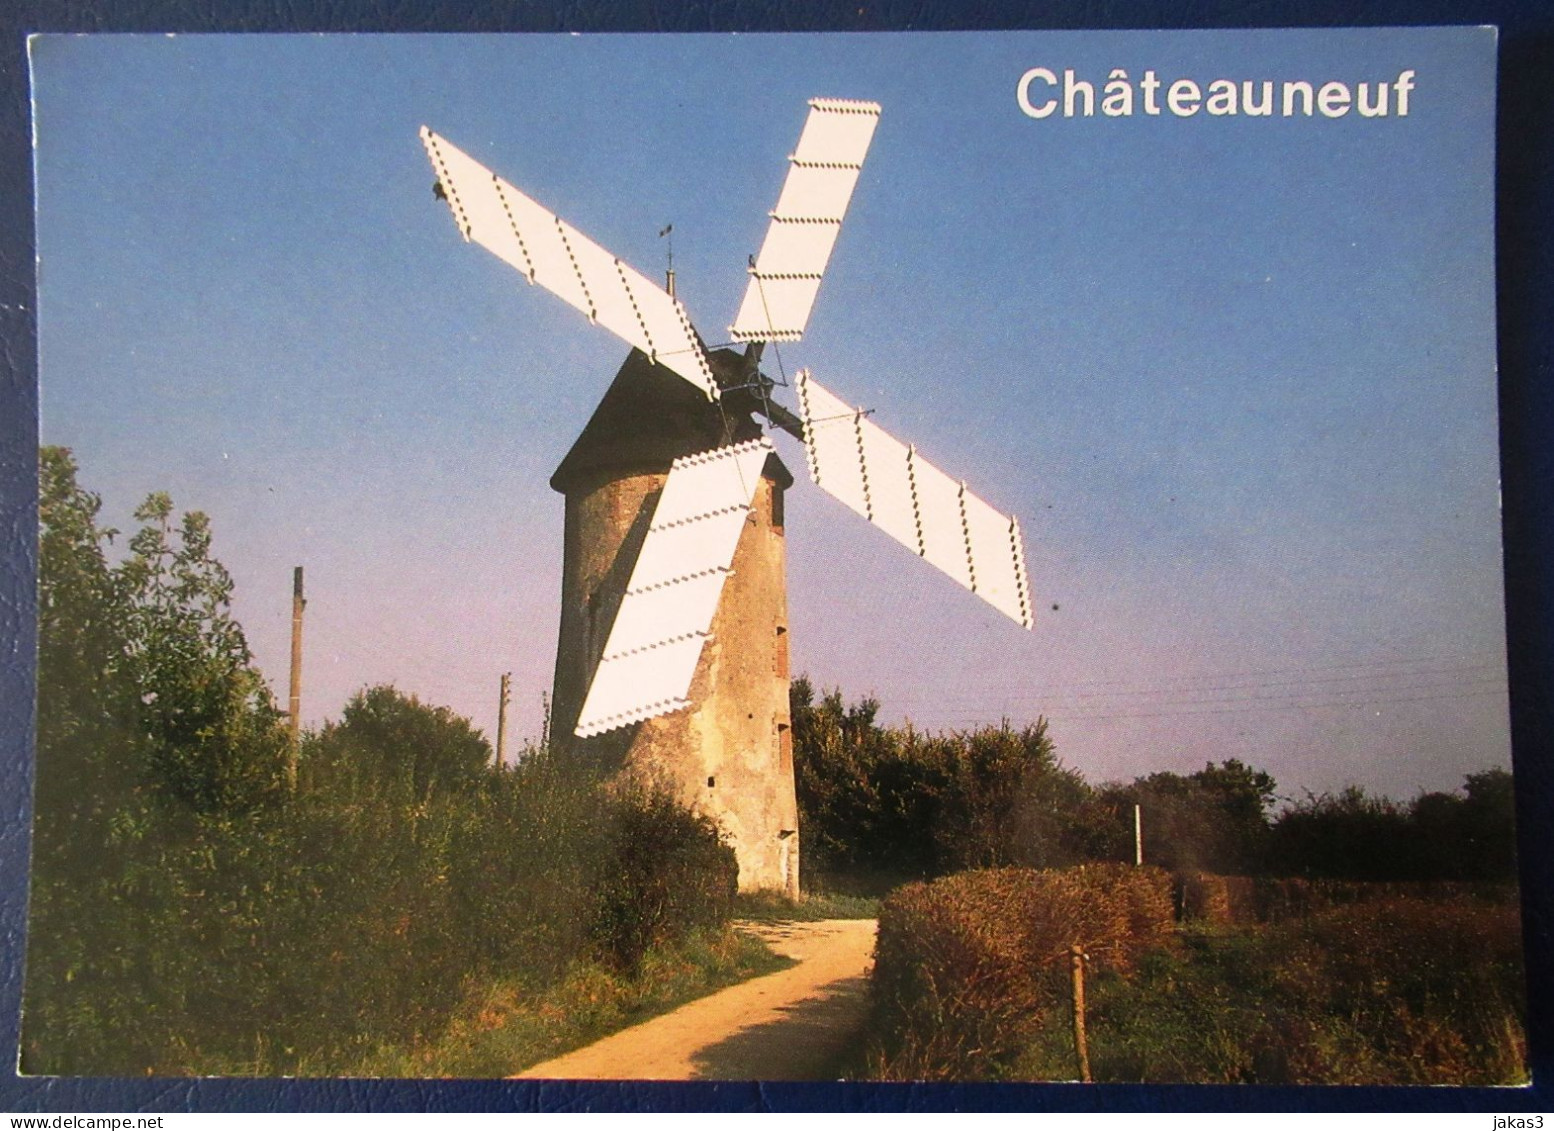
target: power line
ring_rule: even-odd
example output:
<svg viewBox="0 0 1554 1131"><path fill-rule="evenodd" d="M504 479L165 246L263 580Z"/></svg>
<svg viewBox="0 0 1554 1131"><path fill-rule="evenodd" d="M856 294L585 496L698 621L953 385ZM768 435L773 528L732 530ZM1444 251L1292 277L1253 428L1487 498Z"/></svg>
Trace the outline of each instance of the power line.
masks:
<svg viewBox="0 0 1554 1131"><path fill-rule="evenodd" d="M1290 703L1234 701L1246 705L1234 707L1220 707L1204 710L1177 710L1096 714L1090 713L1040 712L1040 716L1052 721L1098 721L1196 716L1205 715L1259 713L1275 711L1299 711L1338 708L1364 708L1421 702L1505 695L1504 687L1477 691L1443 692L1437 694L1365 700L1344 700L1310 703ZM962 725L980 725L986 722L985 718L962 720Z"/></svg>
<svg viewBox="0 0 1554 1131"><path fill-rule="evenodd" d="M1320 687L1314 685L1351 681L1321 680L1304 683L1287 681L1276 683L1161 689L1150 691L1086 693L1045 693L1040 689L985 697L982 701L995 700L1008 703L1050 702L1055 704L1067 700L1103 700L1150 695L1171 695L1177 698L1135 704L1139 706L1165 706L1291 698L1306 695L1366 695L1421 690L1449 691L1459 687L1488 684L1502 689L1507 685L1498 672L1443 681L1437 679L1405 684L1394 683L1378 686ZM1100 702L1069 702L1068 706L1104 709L1127 706L1131 704ZM977 702L971 699L947 700L941 696L936 701L949 706ZM1447 673L1400 673L1390 679L1407 678L1412 675L1451 674ZM1256 694L1273 688L1295 688L1270 694ZM1216 695L1212 692L1250 692L1246 694ZM908 696L919 701L923 696ZM1309 692L1301 689L1312 686Z"/></svg>
<svg viewBox="0 0 1554 1131"><path fill-rule="evenodd" d="M1505 695L1505 688L1487 688L1482 690L1460 691L1440 691L1436 694L1356 700L1338 700L1310 703L1291 703L1232 701L1242 705L1218 707L1206 710L1193 710L1150 712L1131 712L1104 714L1083 714L1073 713L1061 716L1073 720L1090 719L1096 720L1240 713L1251 713L1268 710L1305 710L1339 708L1362 708L1444 700Z"/></svg>
<svg viewBox="0 0 1554 1131"><path fill-rule="evenodd" d="M1435 668L1422 668L1417 665L1440 662L1444 657L1398 661L1376 661L1366 665L1359 664L1238 672L1205 673L1183 676L1164 676L1167 685L1148 685L1123 681L1085 681L1068 684L1048 684L1017 688L1012 684L980 683L978 691L1018 690L1022 694L1105 698L1144 695L1191 694L1204 691L1229 690L1397 679L1421 676L1466 674L1475 671L1492 671L1498 678L1504 663L1496 658ZM1259 675L1296 675L1382 665L1398 666L1396 671L1356 671L1351 675L1284 680L1252 679ZM944 692L919 691L906 694L905 698L943 700ZM1239 683L1230 682L1213 685L1195 685L1184 681L1211 680L1247 680ZM1084 689L1108 686L1120 688L1112 691ZM1402 665L1410 665L1413 670L1402 670Z"/></svg>

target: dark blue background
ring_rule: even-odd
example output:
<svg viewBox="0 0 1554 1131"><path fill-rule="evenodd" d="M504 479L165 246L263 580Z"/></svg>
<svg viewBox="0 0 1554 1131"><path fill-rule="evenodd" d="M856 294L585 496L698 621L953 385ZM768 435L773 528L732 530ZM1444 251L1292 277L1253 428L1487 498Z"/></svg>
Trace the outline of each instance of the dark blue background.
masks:
<svg viewBox="0 0 1554 1131"><path fill-rule="evenodd" d="M1519 792L1525 925L1531 981L1530 1035L1535 1085L1528 1090L1004 1085L650 1084L381 1081L95 1080L0 1077L0 1107L13 1111L245 1111L834 1110L1339 1110L1506 1111L1551 1109L1549 1083L1554 1053L1550 992L1554 859L1542 836L1554 821L1549 709L1554 650L1551 598L1554 544L1554 237L1554 7L1542 3L1272 2L1148 2L942 3L689 3L672 10L657 3L538 3L474 12L449 1L397 6L344 0L300 0L281 6L235 1L220 6L163 0L25 1L0 10L0 425L0 779L7 787L0 812L0 1049L16 1049L25 919L33 688L37 389L30 135L25 36L32 31L749 31L1495 24L1501 28L1497 211L1501 434L1514 772Z"/></svg>

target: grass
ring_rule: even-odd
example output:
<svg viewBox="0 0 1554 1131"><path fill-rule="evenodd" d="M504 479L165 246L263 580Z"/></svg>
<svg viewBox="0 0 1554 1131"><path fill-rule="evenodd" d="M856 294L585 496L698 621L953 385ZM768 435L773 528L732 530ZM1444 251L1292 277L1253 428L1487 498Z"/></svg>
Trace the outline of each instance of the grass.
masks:
<svg viewBox="0 0 1554 1131"><path fill-rule="evenodd" d="M1379 885L1363 899L1314 908L1270 923L1172 925L1159 900L1129 901L1126 890L1086 892L1084 868L1059 873L975 872L898 890L884 905L874 978L874 1030L862 1075L892 1080L1071 1080L1079 1077L1063 942L1079 939L1095 959L1086 976L1089 1064L1095 1082L1494 1086L1526 1084L1525 985L1518 905L1457 890L1401 892Z"/></svg>
<svg viewBox="0 0 1554 1131"><path fill-rule="evenodd" d="M412 1046L381 1048L346 1067L318 1066L307 1073L363 1077L504 1078L717 990L792 965L757 940L730 929L697 932L682 944L650 951L633 977L593 961L575 961L558 981L535 991L520 979L494 981L470 989L444 1031L433 1040Z"/></svg>
<svg viewBox="0 0 1554 1131"><path fill-rule="evenodd" d="M1518 1085L1527 1082L1520 962L1515 950L1514 910L1482 904L1393 900L1375 912L1344 908L1272 927L1185 927L1176 944L1147 953L1130 976L1101 973L1087 985L1090 1062L1096 1082L1126 1082ZM1006 1079L1072 1079L1076 1074L1072 1040L1065 1025L1048 1025L1025 1050L996 1073Z"/></svg>
<svg viewBox="0 0 1554 1131"><path fill-rule="evenodd" d="M1178 946L1155 949L1142 957L1131 977L1104 972L1087 979L1089 1054L1096 1082L1231 1083L1255 1080L1255 1035L1284 1025L1283 1007L1262 997L1270 973L1261 964L1259 940L1246 930L1185 931ZM1070 1027L1060 1024L1044 1026L1033 1043L999 1073L1009 1079L1061 1080L1078 1078Z"/></svg>
<svg viewBox="0 0 1554 1131"><path fill-rule="evenodd" d="M774 892L764 891L742 894L736 897L734 911L736 917L760 922L803 921L816 921L832 919L872 919L878 917L880 902L877 898L819 891L803 893L797 901Z"/></svg>

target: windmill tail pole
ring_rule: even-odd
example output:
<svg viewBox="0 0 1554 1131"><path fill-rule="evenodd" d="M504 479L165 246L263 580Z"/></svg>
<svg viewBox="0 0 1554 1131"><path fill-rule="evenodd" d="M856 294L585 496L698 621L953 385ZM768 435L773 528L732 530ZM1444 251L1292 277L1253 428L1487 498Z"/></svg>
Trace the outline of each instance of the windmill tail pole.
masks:
<svg viewBox="0 0 1554 1131"><path fill-rule="evenodd" d="M305 606L303 583L303 567L294 567L290 676L289 699L289 739L287 769L288 788L295 792L297 782L300 734L301 675L303 613Z"/></svg>

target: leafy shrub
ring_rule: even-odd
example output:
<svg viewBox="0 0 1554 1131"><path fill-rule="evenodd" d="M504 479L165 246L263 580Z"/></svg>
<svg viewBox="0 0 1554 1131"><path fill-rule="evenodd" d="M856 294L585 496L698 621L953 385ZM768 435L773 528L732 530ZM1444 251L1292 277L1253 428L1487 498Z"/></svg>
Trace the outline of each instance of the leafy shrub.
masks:
<svg viewBox="0 0 1554 1131"><path fill-rule="evenodd" d="M92 887L63 882L50 889L54 917L34 920L33 954L42 960L28 988L23 1060L29 1072L286 1074L347 1072L386 1046L419 1047L435 1041L477 982L495 977L536 996L592 953L634 978L658 948L727 921L736 865L710 824L662 797L614 796L582 770L536 750L514 769L488 769L459 788L417 795L409 761L398 778L314 758L296 799L278 808L222 820L177 813L155 804L121 805L114 820L113 867ZM468 724L454 717L448 727L457 736Z"/></svg>
<svg viewBox="0 0 1554 1131"><path fill-rule="evenodd" d="M1127 970L1140 950L1168 939L1174 923L1169 875L1157 869L1100 863L1063 870L1002 869L963 873L930 883L909 884L889 896L882 906L872 985L880 1044L878 1068L886 1078L986 1078L1027 1043L1068 999L1068 957L1071 945L1082 944L1099 969Z"/></svg>
<svg viewBox="0 0 1554 1131"><path fill-rule="evenodd" d="M598 878L591 936L604 957L622 969L635 970L652 948L681 940L694 929L726 922L732 911L737 887L738 867L733 849L721 839L718 829L708 818L693 813L665 793L628 790L617 796L611 814L612 827L602 874Z"/></svg>

